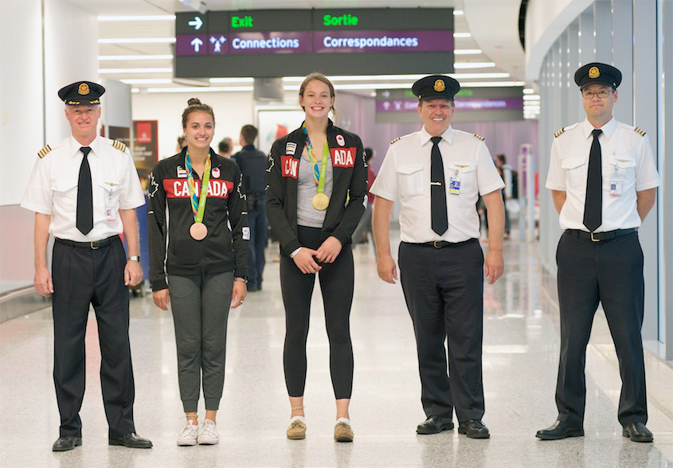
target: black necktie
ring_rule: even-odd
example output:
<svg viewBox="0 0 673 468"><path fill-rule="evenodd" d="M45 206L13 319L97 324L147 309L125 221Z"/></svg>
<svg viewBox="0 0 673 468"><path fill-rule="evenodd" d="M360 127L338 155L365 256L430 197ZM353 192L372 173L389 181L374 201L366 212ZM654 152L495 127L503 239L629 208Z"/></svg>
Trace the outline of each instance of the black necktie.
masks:
<svg viewBox="0 0 673 468"><path fill-rule="evenodd" d="M93 227L93 209L92 182L90 166L87 157L92 148L83 146L80 150L83 154L83 159L80 168L78 180L77 202L76 221L76 228L85 235L89 233Z"/></svg>
<svg viewBox="0 0 673 468"><path fill-rule="evenodd" d="M448 218L445 181L443 164L441 155L438 144L443 139L440 137L431 137L433 145L431 152L431 226L433 231L441 236L448 230Z"/></svg>
<svg viewBox="0 0 673 468"><path fill-rule="evenodd" d="M594 232L602 223L602 174L601 147L599 141L599 136L603 131L599 129L593 129L593 140L591 145L588 168L584 216L583 223L589 231Z"/></svg>

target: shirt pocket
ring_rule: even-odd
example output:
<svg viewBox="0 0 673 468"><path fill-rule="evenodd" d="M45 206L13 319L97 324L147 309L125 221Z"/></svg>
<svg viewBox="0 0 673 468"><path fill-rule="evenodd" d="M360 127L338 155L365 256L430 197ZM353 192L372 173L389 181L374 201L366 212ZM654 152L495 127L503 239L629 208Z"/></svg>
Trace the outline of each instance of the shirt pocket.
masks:
<svg viewBox="0 0 673 468"><path fill-rule="evenodd" d="M582 189L586 187L586 182L588 166L588 158L583 156L581 157L574 157L562 159L561 166L566 176L566 186L572 188L580 188Z"/></svg>
<svg viewBox="0 0 673 468"><path fill-rule="evenodd" d="M636 169L636 158L632 155L625 155L615 154L612 164L614 173L612 174L617 176L621 179L626 180L635 181Z"/></svg>
<svg viewBox="0 0 673 468"><path fill-rule="evenodd" d="M407 165L398 167L397 173L400 195L406 197L411 197L419 195L424 192L424 189L428 187L425 175L424 165Z"/></svg>
<svg viewBox="0 0 673 468"><path fill-rule="evenodd" d="M54 206L66 213L76 213L77 193L77 189L78 181L75 179L58 179L53 181L52 182L52 186L54 201Z"/></svg>
<svg viewBox="0 0 673 468"><path fill-rule="evenodd" d="M477 188L476 171L476 165L472 162L459 162L453 163L454 162L447 164L448 172L445 176L445 181L447 189L447 193L451 195L451 179L460 179L460 186L459 193L454 195L471 193Z"/></svg>
<svg viewBox="0 0 673 468"><path fill-rule="evenodd" d="M106 209L110 208L114 209L118 209L121 191L121 181L117 179L108 178L98 184L98 190L101 191Z"/></svg>

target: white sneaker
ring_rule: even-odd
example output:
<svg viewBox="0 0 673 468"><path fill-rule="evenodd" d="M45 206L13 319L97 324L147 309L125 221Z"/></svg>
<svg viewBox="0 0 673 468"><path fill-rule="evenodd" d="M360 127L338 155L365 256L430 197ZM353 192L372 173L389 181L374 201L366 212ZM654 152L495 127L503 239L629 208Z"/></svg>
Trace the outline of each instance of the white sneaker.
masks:
<svg viewBox="0 0 673 468"><path fill-rule="evenodd" d="M177 446L193 446L197 444L198 425L195 425L191 419L186 424L181 431L177 440Z"/></svg>
<svg viewBox="0 0 673 468"><path fill-rule="evenodd" d="M206 419L198 434L198 443L201 445L213 445L218 444L219 440L219 436L217 430L217 426L213 421Z"/></svg>

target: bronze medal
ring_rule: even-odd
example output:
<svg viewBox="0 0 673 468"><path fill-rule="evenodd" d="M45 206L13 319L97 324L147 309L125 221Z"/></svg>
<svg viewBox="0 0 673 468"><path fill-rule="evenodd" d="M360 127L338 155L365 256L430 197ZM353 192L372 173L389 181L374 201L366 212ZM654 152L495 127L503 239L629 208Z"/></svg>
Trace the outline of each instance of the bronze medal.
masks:
<svg viewBox="0 0 673 468"><path fill-rule="evenodd" d="M194 223L190 228L190 234L195 240L200 241L204 239L208 235L208 230L204 223Z"/></svg>
<svg viewBox="0 0 673 468"><path fill-rule="evenodd" d="M329 204L329 197L323 193L318 193L313 197L312 202L312 206L316 209L321 211L326 210Z"/></svg>

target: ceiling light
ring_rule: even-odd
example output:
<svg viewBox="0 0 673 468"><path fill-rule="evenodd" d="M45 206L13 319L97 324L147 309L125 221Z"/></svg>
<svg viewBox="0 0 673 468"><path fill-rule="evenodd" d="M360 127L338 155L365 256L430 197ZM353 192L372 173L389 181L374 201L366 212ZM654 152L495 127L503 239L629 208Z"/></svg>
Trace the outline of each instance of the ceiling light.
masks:
<svg viewBox="0 0 673 468"><path fill-rule="evenodd" d="M495 72L491 73L453 73L449 75L458 80L463 79L485 79L490 78L494 79L505 78L509 78L511 74L504 72Z"/></svg>
<svg viewBox="0 0 673 468"><path fill-rule="evenodd" d="M540 95L527 95L523 96L524 101L539 101L540 99Z"/></svg>
<svg viewBox="0 0 673 468"><path fill-rule="evenodd" d="M175 15L161 15L159 16L98 16L97 18L99 22L107 22L130 21L173 21L176 19Z"/></svg>
<svg viewBox="0 0 673 468"><path fill-rule="evenodd" d="M117 73L121 74L128 73L170 73L174 70L171 68L104 68L97 71L101 74L112 74Z"/></svg>
<svg viewBox="0 0 673 468"><path fill-rule="evenodd" d="M534 89L530 88L524 88L523 90L523 94L532 94L534 93Z"/></svg>
<svg viewBox="0 0 673 468"><path fill-rule="evenodd" d="M254 82L254 78L250 77L241 77L239 78L210 78L210 83L236 83L243 82L250 83Z"/></svg>
<svg viewBox="0 0 673 468"><path fill-rule="evenodd" d="M454 50L454 55L474 55L481 54L483 50L479 49L456 49L458 50Z"/></svg>
<svg viewBox="0 0 673 468"><path fill-rule="evenodd" d="M454 10L453 15L456 16L460 16L464 15L464 11L462 10Z"/></svg>
<svg viewBox="0 0 673 468"><path fill-rule="evenodd" d="M520 87L525 85L525 81L503 81L499 82L474 82L462 83L462 88L485 87Z"/></svg>
<svg viewBox="0 0 673 468"><path fill-rule="evenodd" d="M173 82L172 79L121 79L120 81L126 84L170 84Z"/></svg>
<svg viewBox="0 0 673 468"><path fill-rule="evenodd" d="M253 91L253 86L233 86L231 87L185 87L163 88L147 88L147 93L172 93L189 92L193 93L212 92L229 92L238 91L240 92L245 91L249 92Z"/></svg>
<svg viewBox="0 0 673 468"><path fill-rule="evenodd" d="M100 61L113 61L122 60L126 61L141 60L171 60L175 57L172 55L119 55L117 56L99 56L98 59Z"/></svg>
<svg viewBox="0 0 673 468"><path fill-rule="evenodd" d="M467 38L472 37L471 33L467 32L461 33L454 32L453 36L455 37L453 38Z"/></svg>
<svg viewBox="0 0 673 468"><path fill-rule="evenodd" d="M118 38L98 39L98 44L103 44L142 43L161 43L172 44L176 42L176 38Z"/></svg>
<svg viewBox="0 0 673 468"><path fill-rule="evenodd" d="M495 62L460 62L458 63L454 63L454 68L457 69L482 68L491 68L495 67Z"/></svg>

